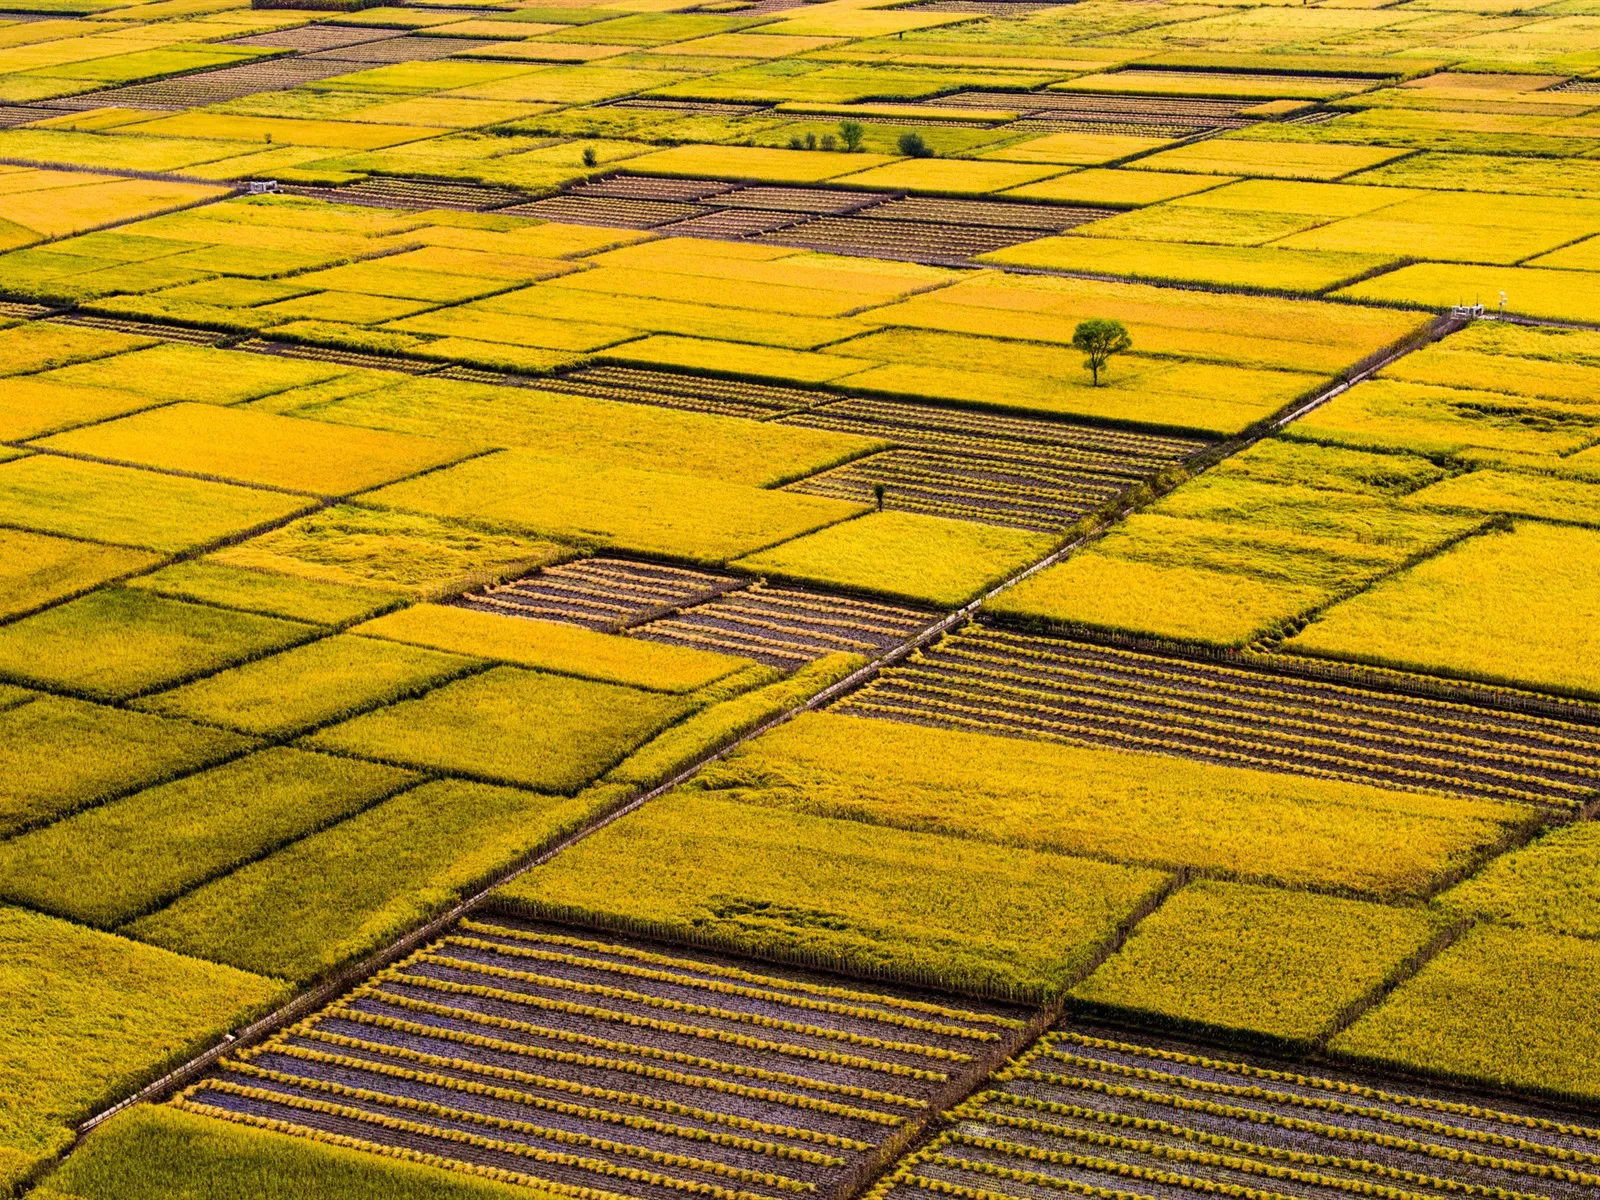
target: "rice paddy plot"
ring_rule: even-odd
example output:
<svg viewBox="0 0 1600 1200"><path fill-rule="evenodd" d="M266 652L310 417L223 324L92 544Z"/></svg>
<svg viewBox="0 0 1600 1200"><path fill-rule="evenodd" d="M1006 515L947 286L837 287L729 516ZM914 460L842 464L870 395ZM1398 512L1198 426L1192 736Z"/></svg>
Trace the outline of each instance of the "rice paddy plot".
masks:
<svg viewBox="0 0 1600 1200"><path fill-rule="evenodd" d="M1090 478L1069 472L1055 472L1026 465L966 460L914 450L891 450L818 474L791 486L790 490L864 503L873 502L882 486L884 510L919 513L1045 532L1061 530L1080 516L1110 503L1124 490L1125 482Z"/></svg>
<svg viewBox="0 0 1600 1200"><path fill-rule="evenodd" d="M226 1058L217 1071L173 1101L178 1108L288 1133L414 1156L478 1173L507 1172L509 1179L557 1196L605 1195L643 1200L686 1193L715 1197L843 1196L1014 1048L1024 1035L1027 1010L862 984L681 949L491 915L465 919L444 936L323 1010L257 1046Z"/></svg>
<svg viewBox="0 0 1600 1200"><path fill-rule="evenodd" d="M530 385L545 391L562 392L633 403L759 419L804 410L833 399L833 393L750 382L618 366L587 367L561 376L530 381Z"/></svg>
<svg viewBox="0 0 1600 1200"><path fill-rule="evenodd" d="M610 634L655 619L749 585L746 579L660 564L600 557L589 558L546 568L536 573L463 595L457 603L468 608L580 625Z"/></svg>
<svg viewBox="0 0 1600 1200"><path fill-rule="evenodd" d="M1240 102L1230 100L1037 92L1023 94L975 91L939 97L931 103L941 107L966 107L1017 112L1019 119L1006 128L1011 131L1098 131L1180 137L1222 129L1242 128L1254 122L1240 115Z"/></svg>
<svg viewBox="0 0 1600 1200"><path fill-rule="evenodd" d="M1580 808L1600 794L1600 727L1304 679L1282 674L1146 652L1018 634L973 624L885 672L837 707L844 713L1080 745L1118 747L1398 788L1507 799L1562 808Z"/></svg>
<svg viewBox="0 0 1600 1200"><path fill-rule="evenodd" d="M241 64L210 71L92 93L75 103L93 102L94 107L113 105L126 108L181 110L218 104L266 92L281 91L347 73L351 68L348 62L295 57Z"/></svg>
<svg viewBox="0 0 1600 1200"><path fill-rule="evenodd" d="M706 211L697 204L676 201L618 198L614 197L562 195L522 205L516 209L517 214L560 222L632 229L648 229L702 215Z"/></svg>
<svg viewBox="0 0 1600 1200"><path fill-rule="evenodd" d="M861 213L865 218L892 221L925 222L1044 232L1057 232L1113 215L1113 210L1085 207L929 197L905 197L875 205Z"/></svg>
<svg viewBox="0 0 1600 1200"><path fill-rule="evenodd" d="M761 241L837 253L938 263L964 260L1025 241L1036 235L1032 231L904 220L870 220L863 217L820 217L804 223L783 228L762 236Z"/></svg>
<svg viewBox="0 0 1600 1200"><path fill-rule="evenodd" d="M885 400L850 398L782 418L783 422L894 441L899 448L793 484L792 489L866 502L875 498L874 484L884 484L884 508L983 521L1042 531L1056 531L1106 503L1140 481L1183 462L1208 445L1201 440L1143 434L1059 422L974 413L970 411Z"/></svg>
<svg viewBox="0 0 1600 1200"><path fill-rule="evenodd" d="M874 657L914 635L933 621L933 614L893 605L757 583L744 590L729 592L714 599L638 626L634 636L740 656L787 670L832 653L845 652Z"/></svg>
<svg viewBox="0 0 1600 1200"><path fill-rule="evenodd" d="M471 212L488 211L526 203L530 198L522 192L483 184L385 176L373 177L335 188L292 186L284 190L294 194L331 200L343 204L357 204L400 209L441 209Z"/></svg>
<svg viewBox="0 0 1600 1200"><path fill-rule="evenodd" d="M691 202L734 190L736 185L723 181L629 175L624 174L578 184L567 189L566 194L572 196L593 197L666 202Z"/></svg>
<svg viewBox="0 0 1600 1200"><path fill-rule="evenodd" d="M1301 1200L1380 1191L1417 1197L1472 1193L1575 1198L1591 1193L1596 1131L1592 1117L1386 1080L1319 1063L1311 1069L1073 1022L1051 1032L1000 1072L985 1089L948 1114L945 1131L902 1162L868 1194L871 1200L903 1200L933 1194L1027 1200L1073 1193L1159 1200L1218 1193L1295 1197Z"/></svg>

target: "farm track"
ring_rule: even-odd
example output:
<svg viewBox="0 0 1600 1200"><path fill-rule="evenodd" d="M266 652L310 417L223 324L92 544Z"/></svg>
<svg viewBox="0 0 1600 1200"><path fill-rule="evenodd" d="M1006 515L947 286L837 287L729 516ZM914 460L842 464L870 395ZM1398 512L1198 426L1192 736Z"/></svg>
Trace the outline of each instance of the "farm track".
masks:
<svg viewBox="0 0 1600 1200"><path fill-rule="evenodd" d="M295 1133L352 1139L372 1149L437 1156L450 1165L505 1172L565 1195L588 1189L639 1200L681 1192L718 1199L844 1196L1019 1047L1028 1034L1029 1011L970 1001L935 1002L918 994L764 966L754 968L710 955L489 916L469 920L322 1011L219 1064L219 1070L176 1099L182 1108Z"/></svg>
<svg viewBox="0 0 1600 1200"><path fill-rule="evenodd" d="M1400 1200L1447 1196L1587 1200L1600 1184L1600 1130L1557 1111L1508 1103L1487 1107L1458 1093L1391 1086L1323 1064L1287 1069L1230 1052L1205 1051L1171 1041L1099 1030L1071 1022L1046 1035L946 1118L939 1134L900 1164L869 1193L873 1200L907 1200L930 1193L967 1200L1055 1200L1064 1194L1133 1200L1180 1200L1208 1193L1264 1200L1320 1200L1349 1195Z"/></svg>
<svg viewBox="0 0 1600 1200"><path fill-rule="evenodd" d="M937 726L1090 746L1112 746L1400 788L1507 799L1574 810L1591 801L1600 787L1600 728L1102 646L1007 632L973 624L885 672L837 705L837 711Z"/></svg>

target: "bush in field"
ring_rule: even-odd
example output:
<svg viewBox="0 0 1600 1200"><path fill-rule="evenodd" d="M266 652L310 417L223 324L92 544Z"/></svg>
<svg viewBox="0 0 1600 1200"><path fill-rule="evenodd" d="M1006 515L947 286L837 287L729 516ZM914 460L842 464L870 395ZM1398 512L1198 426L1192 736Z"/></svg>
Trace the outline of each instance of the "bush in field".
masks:
<svg viewBox="0 0 1600 1200"><path fill-rule="evenodd" d="M1078 324L1073 334L1072 345L1085 354L1084 366L1091 371L1094 386L1099 386L1099 373L1106 365L1111 356L1131 348L1131 338L1122 322L1103 318L1092 318Z"/></svg>
<svg viewBox="0 0 1600 1200"><path fill-rule="evenodd" d="M898 141L898 148L900 153L905 156L915 158L924 158L933 157L934 152L927 144L920 134L913 132L906 132L901 135Z"/></svg>
<svg viewBox="0 0 1600 1200"><path fill-rule="evenodd" d="M844 120L839 123L839 136L847 152L855 152L861 148L865 134L864 126L860 122L849 120Z"/></svg>

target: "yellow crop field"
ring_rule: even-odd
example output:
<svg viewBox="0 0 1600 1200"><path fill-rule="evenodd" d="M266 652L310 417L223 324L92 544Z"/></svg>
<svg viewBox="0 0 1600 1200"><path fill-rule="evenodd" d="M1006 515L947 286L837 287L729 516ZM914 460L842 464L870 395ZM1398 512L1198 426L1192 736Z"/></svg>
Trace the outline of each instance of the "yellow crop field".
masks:
<svg viewBox="0 0 1600 1200"><path fill-rule="evenodd" d="M1497 307L1499 294L1506 293L1508 312L1527 316L1586 322L1600 321L1600 273L1527 267L1493 267L1420 262L1343 289L1340 294L1361 300L1404 303L1420 307L1442 308L1459 304L1483 303L1490 308Z"/></svg>
<svg viewBox="0 0 1600 1200"><path fill-rule="evenodd" d="M600 463L507 450L369 493L362 499L376 505L541 536L554 536L628 551L664 554L671 558L707 562L722 561L813 530L860 512L859 505Z"/></svg>
<svg viewBox="0 0 1600 1200"><path fill-rule="evenodd" d="M556 622L522 619L451 606L423 604L396 611L356 627L353 633L481 658L653 690L680 693L694 691L751 665L746 659L595 632Z"/></svg>
<svg viewBox="0 0 1600 1200"><path fill-rule="evenodd" d="M1422 1193L1576 1200L1600 1175L1593 909L1600 752L1600 28L1592 0L1033 0L708 0L378 0L20 0L0 16L0 943L0 1196L42 1200L684 1200L1029 1200L1065 1190L1095 1197L1418 1200ZM205 1048L162 1096L74 1133ZM299 1005L233 1041L223 1035L291 996Z"/></svg>
<svg viewBox="0 0 1600 1200"><path fill-rule="evenodd" d="M1423 563L1330 610L1287 644L1300 653L1352 657L1381 664L1593 697L1600 694L1600 661L1594 644L1596 624L1587 615L1595 605L1595 549L1600 546L1600 531L1524 522L1511 532L1491 533L1463 542L1445 554ZM1516 610L1520 619L1509 628L1496 614Z"/></svg>
<svg viewBox="0 0 1600 1200"><path fill-rule="evenodd" d="M1244 175L1289 179L1334 180L1361 170L1375 167L1401 156L1402 151L1380 147L1332 145L1307 145L1213 139L1161 152L1134 164L1137 168L1167 171L1189 171L1221 175Z"/></svg>
<svg viewBox="0 0 1600 1200"><path fill-rule="evenodd" d="M175 404L79 431L56 435L42 443L52 449L232 481L330 495L360 491L462 458L473 451L471 445L375 430L337 431L319 423L200 404Z"/></svg>
<svg viewBox="0 0 1600 1200"><path fill-rule="evenodd" d="M1306 294L1322 292L1400 260L1394 255L1348 252L1310 251L1248 246L1184 244L1170 245L1140 241L1120 241L1098 231L1094 238L1068 236L1044 238L984 255L986 261L1120 276L1143 280L1199 283Z"/></svg>
<svg viewBox="0 0 1600 1200"><path fill-rule="evenodd" d="M453 381L426 380L372 390L302 413L325 422L409 434L416 438L456 439L484 446L519 447L622 465L645 460L661 470L762 487L772 486L847 462L883 447L886 443L839 433L603 401L527 388L510 389Z"/></svg>

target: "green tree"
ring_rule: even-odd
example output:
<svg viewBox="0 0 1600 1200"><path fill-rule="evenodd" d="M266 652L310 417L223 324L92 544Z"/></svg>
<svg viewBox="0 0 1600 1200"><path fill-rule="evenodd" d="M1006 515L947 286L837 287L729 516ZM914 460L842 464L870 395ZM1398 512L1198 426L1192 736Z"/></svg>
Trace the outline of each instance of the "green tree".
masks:
<svg viewBox="0 0 1600 1200"><path fill-rule="evenodd" d="M862 123L851 120L844 120L839 123L839 135L847 152L855 152L861 148L866 133Z"/></svg>
<svg viewBox="0 0 1600 1200"><path fill-rule="evenodd" d="M582 162L585 167L592 167L596 166L598 161L596 152L593 147L585 147L582 153Z"/></svg>
<svg viewBox="0 0 1600 1200"><path fill-rule="evenodd" d="M1071 344L1085 354L1084 366L1091 371L1094 386L1099 386L1099 374L1111 356L1131 348L1132 340L1126 328L1120 321L1102 318L1092 318L1082 322L1076 327Z"/></svg>
<svg viewBox="0 0 1600 1200"><path fill-rule="evenodd" d="M915 158L933 157L933 151L919 133L909 131L904 133L899 137L898 144L899 151L902 155Z"/></svg>

